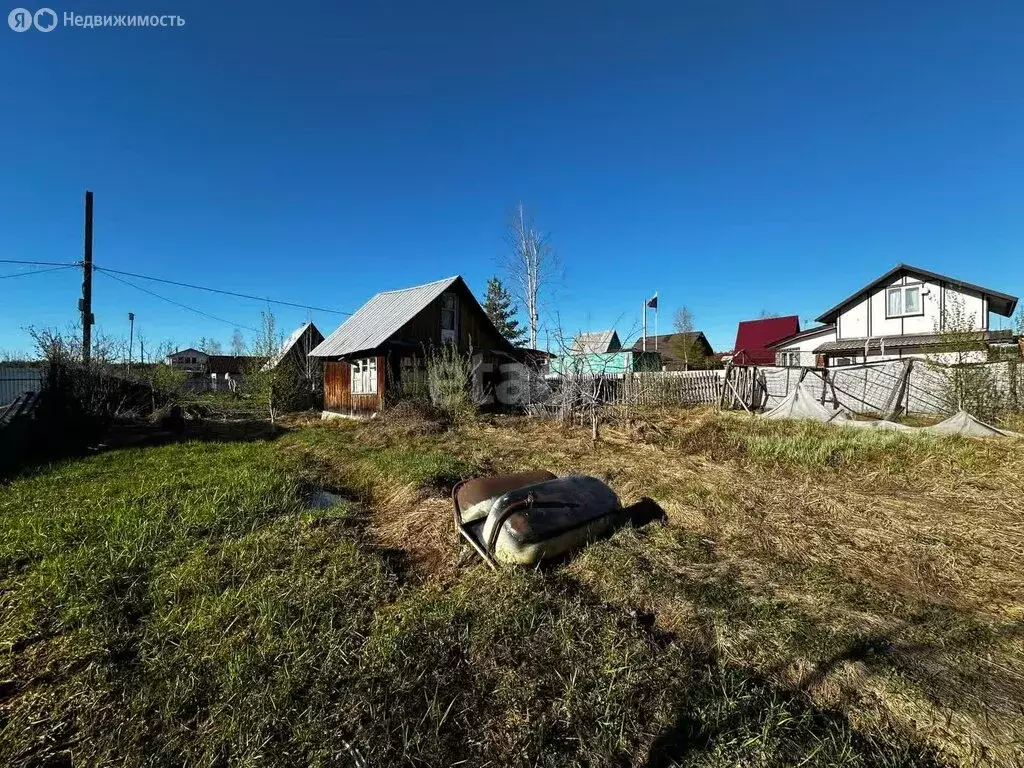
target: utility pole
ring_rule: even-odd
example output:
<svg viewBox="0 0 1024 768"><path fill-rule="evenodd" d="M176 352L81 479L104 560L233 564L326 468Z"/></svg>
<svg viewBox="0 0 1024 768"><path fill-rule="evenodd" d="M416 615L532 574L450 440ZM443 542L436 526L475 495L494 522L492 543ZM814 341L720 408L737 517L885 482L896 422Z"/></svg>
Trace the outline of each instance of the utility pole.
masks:
<svg viewBox="0 0 1024 768"><path fill-rule="evenodd" d="M133 312L129 312L128 316L130 324L130 337L128 353L128 374L130 377L131 371L133 340L134 322L135 316Z"/></svg>
<svg viewBox="0 0 1024 768"><path fill-rule="evenodd" d="M93 194L90 190L85 192L85 223L82 298L80 300L80 305L82 328L82 359L84 364L88 365L90 361L91 343L91 327L94 321L92 310L93 235Z"/></svg>

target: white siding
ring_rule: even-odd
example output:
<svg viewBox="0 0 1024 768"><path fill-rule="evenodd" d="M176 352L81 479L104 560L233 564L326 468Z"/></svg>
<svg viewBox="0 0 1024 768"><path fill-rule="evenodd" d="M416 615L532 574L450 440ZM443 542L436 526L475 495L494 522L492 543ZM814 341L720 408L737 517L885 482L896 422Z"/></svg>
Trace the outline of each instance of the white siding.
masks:
<svg viewBox="0 0 1024 768"><path fill-rule="evenodd" d="M816 362L814 351L821 344L836 340L835 328L812 335L797 339L775 348L776 354L776 363L781 366L786 364L782 353L799 352L798 366L814 366Z"/></svg>
<svg viewBox="0 0 1024 768"><path fill-rule="evenodd" d="M987 301L983 295L974 291L963 289L958 289L946 284L944 292L944 302L947 309L947 316L951 310L951 305L958 299L962 301L966 318L973 321L973 329L978 330L989 329L988 307Z"/></svg>
<svg viewBox="0 0 1024 768"><path fill-rule="evenodd" d="M864 337L868 335L868 298L862 296L841 313L838 319L837 330L839 339Z"/></svg>
<svg viewBox="0 0 1024 768"><path fill-rule="evenodd" d="M984 297L978 292L961 288L949 283L943 284L911 273L892 280L888 285L877 286L868 296L859 298L840 313L838 320L839 339L861 338L934 333L942 329L943 311L948 315L954 303L959 300L963 302L966 319L972 320L974 330L988 329L988 308ZM887 317L886 290L894 285L921 285L922 314L906 317ZM890 359L890 354L884 357L873 355L871 359Z"/></svg>
<svg viewBox="0 0 1024 768"><path fill-rule="evenodd" d="M199 351L189 350L185 350L168 355L167 361L171 366L190 367L206 366L208 355ZM195 362L191 362L194 358Z"/></svg>
<svg viewBox="0 0 1024 768"><path fill-rule="evenodd" d="M942 308L941 308L943 288L939 283L921 280L921 300L923 315L913 317L906 317L902 319L903 325L901 331L893 331L893 333L915 334L934 333L941 329L942 317ZM919 281L914 278L908 277L905 283L909 285ZM899 323L899 319L893 319L889 321L894 329ZM884 295L880 297L883 317L885 312L884 301Z"/></svg>

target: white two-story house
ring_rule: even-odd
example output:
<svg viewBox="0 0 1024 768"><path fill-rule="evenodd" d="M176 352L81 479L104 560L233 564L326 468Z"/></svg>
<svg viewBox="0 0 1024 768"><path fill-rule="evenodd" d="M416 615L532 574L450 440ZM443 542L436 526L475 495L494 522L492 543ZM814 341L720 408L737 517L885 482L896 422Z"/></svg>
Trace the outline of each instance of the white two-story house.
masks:
<svg viewBox="0 0 1024 768"><path fill-rule="evenodd" d="M186 348L188 349L178 350L166 356L166 363L171 366L185 371L191 373L204 372L208 363L209 355L201 351L194 348Z"/></svg>
<svg viewBox="0 0 1024 768"><path fill-rule="evenodd" d="M1016 297L913 266L901 264L849 296L816 319L821 325L770 345L776 352L776 362L781 365L832 366L913 357L943 358L947 353L950 332L972 331L970 339L976 360L985 360L990 346L1014 344L1013 330L992 329L990 315L1012 317L1018 301Z"/></svg>

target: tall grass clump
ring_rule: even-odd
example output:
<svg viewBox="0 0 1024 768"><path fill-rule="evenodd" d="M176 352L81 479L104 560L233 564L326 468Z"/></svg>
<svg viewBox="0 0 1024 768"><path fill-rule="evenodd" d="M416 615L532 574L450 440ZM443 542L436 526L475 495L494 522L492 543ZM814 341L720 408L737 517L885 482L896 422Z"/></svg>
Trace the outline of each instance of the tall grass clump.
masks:
<svg viewBox="0 0 1024 768"><path fill-rule="evenodd" d="M427 358L427 384L431 400L453 423L460 423L472 419L476 412L476 406L471 393L470 384L472 372L471 354L461 353L455 345L446 344L430 353Z"/></svg>

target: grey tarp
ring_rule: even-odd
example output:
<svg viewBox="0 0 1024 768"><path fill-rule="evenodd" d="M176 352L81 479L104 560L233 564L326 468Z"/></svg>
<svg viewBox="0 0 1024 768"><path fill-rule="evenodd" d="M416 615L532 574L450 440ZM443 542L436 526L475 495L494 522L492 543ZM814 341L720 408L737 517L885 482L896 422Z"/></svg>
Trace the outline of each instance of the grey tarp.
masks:
<svg viewBox="0 0 1024 768"><path fill-rule="evenodd" d="M821 403L801 384L775 408L763 414L762 418L774 420L784 419L807 420L856 428L908 432L924 432L945 435L960 435L974 437L1022 437L1022 435L983 423L966 412L962 411L931 427L913 427L886 420L865 421L853 420L843 408L835 409Z"/></svg>
<svg viewBox="0 0 1024 768"><path fill-rule="evenodd" d="M842 423L843 426L870 429L893 431L915 431L916 428L909 426L886 420L859 421L855 420L849 420Z"/></svg>
<svg viewBox="0 0 1024 768"><path fill-rule="evenodd" d="M1017 433L1000 429L982 422L963 410L933 426L923 428L932 433L961 435L975 437L1021 437Z"/></svg>
<svg viewBox="0 0 1024 768"><path fill-rule="evenodd" d="M834 409L819 402L801 383L773 409L763 414L763 418L774 420L783 419L791 419L808 420L826 423L834 421L846 421L850 416L842 409Z"/></svg>

